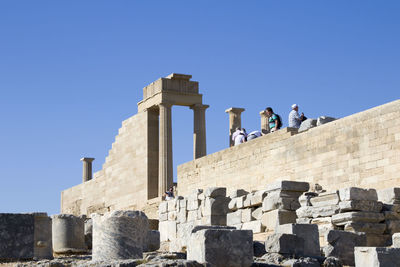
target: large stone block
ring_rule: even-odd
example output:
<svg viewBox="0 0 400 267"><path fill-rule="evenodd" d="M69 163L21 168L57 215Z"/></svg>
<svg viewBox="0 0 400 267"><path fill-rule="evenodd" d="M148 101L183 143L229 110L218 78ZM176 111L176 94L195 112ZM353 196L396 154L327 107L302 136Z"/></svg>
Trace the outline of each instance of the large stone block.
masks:
<svg viewBox="0 0 400 267"><path fill-rule="evenodd" d="M176 221L177 217L177 211L169 211L168 214L168 220L171 221Z"/></svg>
<svg viewBox="0 0 400 267"><path fill-rule="evenodd" d="M261 221L263 226L268 230L275 230L275 228L279 225L290 223L295 223L296 221L296 214L294 211L278 210L275 210L263 213Z"/></svg>
<svg viewBox="0 0 400 267"><path fill-rule="evenodd" d="M93 242L92 261L98 261L119 260L126 259L141 259L143 256L143 249L148 231L148 220L146 215L140 211L114 211L103 215L103 216L96 214L92 215L93 225ZM173 222L167 221L160 223L160 226L165 223L175 223Z"/></svg>
<svg viewBox="0 0 400 267"><path fill-rule="evenodd" d="M163 221L167 221L168 219L168 213L160 213L158 214L159 218L158 216L160 222Z"/></svg>
<svg viewBox="0 0 400 267"><path fill-rule="evenodd" d="M143 247L143 251L146 252L155 251L159 249L160 247L160 232L155 230L149 230L147 233Z"/></svg>
<svg viewBox="0 0 400 267"><path fill-rule="evenodd" d="M52 258L52 243L51 220L46 213L16 214L4 213L0 213L0 260L20 260L43 259L48 259Z"/></svg>
<svg viewBox="0 0 400 267"><path fill-rule="evenodd" d="M201 224L204 225L210 225L221 226L225 226L227 225L226 221L227 219L226 215L211 215L207 216L203 216L201 219Z"/></svg>
<svg viewBox="0 0 400 267"><path fill-rule="evenodd" d="M247 195L249 192L245 190L241 189L236 189L238 190L234 190L229 193L229 198L233 199L234 198Z"/></svg>
<svg viewBox="0 0 400 267"><path fill-rule="evenodd" d="M159 213L167 213L168 211L168 205L167 201L163 201L161 202L160 202L158 210L159 210Z"/></svg>
<svg viewBox="0 0 400 267"><path fill-rule="evenodd" d="M334 225L331 221L331 217L319 217L321 218L316 218L311 220L311 224L314 224L318 226L319 238L320 246L322 247L327 245L326 237L330 230L340 230L339 227Z"/></svg>
<svg viewBox="0 0 400 267"><path fill-rule="evenodd" d="M258 207L260 208L256 208L251 214L252 217L256 220L261 220L262 218L263 210L262 212L262 207Z"/></svg>
<svg viewBox="0 0 400 267"><path fill-rule="evenodd" d="M246 209L242 209L242 218L241 222L243 222L243 223L252 221L252 213L253 209L252 208L248 208Z"/></svg>
<svg viewBox="0 0 400 267"><path fill-rule="evenodd" d="M385 220L400 220L400 214L397 212L388 211L384 211L382 212L385 218Z"/></svg>
<svg viewBox="0 0 400 267"><path fill-rule="evenodd" d="M312 128L317 126L317 119L309 118L302 122L298 130L299 133L302 132L306 131Z"/></svg>
<svg viewBox="0 0 400 267"><path fill-rule="evenodd" d="M340 212L355 211L377 212L381 212L383 206L382 202L367 200L350 200L346 201L341 201L339 204Z"/></svg>
<svg viewBox="0 0 400 267"><path fill-rule="evenodd" d="M293 234L304 239L304 256L317 257L321 256L320 253L320 248L319 237L318 226L313 224L286 224L280 225L276 228L276 233Z"/></svg>
<svg viewBox="0 0 400 267"><path fill-rule="evenodd" d="M366 233L366 245L364 246L373 247L382 247L391 246L392 244L392 239L390 234L380 234L370 233Z"/></svg>
<svg viewBox="0 0 400 267"><path fill-rule="evenodd" d="M254 221L246 222L241 225L241 229L244 230L250 230L254 233L252 234L264 232L265 231L265 227L262 224L260 220L256 220L258 221Z"/></svg>
<svg viewBox="0 0 400 267"><path fill-rule="evenodd" d="M267 253L276 253L289 255L300 256L304 256L304 239L293 234L276 233L271 235L267 236L265 243L265 249Z"/></svg>
<svg viewBox="0 0 400 267"><path fill-rule="evenodd" d="M385 220L386 227L386 231L387 233L392 234L400 232L400 221L398 220Z"/></svg>
<svg viewBox="0 0 400 267"><path fill-rule="evenodd" d="M258 190L260 191L256 191L253 195L252 193L251 200L250 199L252 208L253 207L257 207L262 205L263 200L268 194L268 192L264 190Z"/></svg>
<svg viewBox="0 0 400 267"><path fill-rule="evenodd" d="M243 206L244 208L248 208L251 207L251 200L253 195L254 194L250 193L246 195L243 200Z"/></svg>
<svg viewBox="0 0 400 267"><path fill-rule="evenodd" d="M386 224L384 223L375 223L355 222L351 222L353 223L349 223L345 224L344 229L345 231L356 232L361 232L377 234L382 234L385 232L386 228Z"/></svg>
<svg viewBox="0 0 400 267"><path fill-rule="evenodd" d="M207 199L207 197L213 198L223 196L221 197L226 197L226 188L224 187L209 187L204 191L204 195Z"/></svg>
<svg viewBox="0 0 400 267"><path fill-rule="evenodd" d="M376 201L378 200L377 193L375 189L366 189L355 187L350 187L348 188L344 188L339 190L339 196L341 201L356 200L369 200Z"/></svg>
<svg viewBox="0 0 400 267"><path fill-rule="evenodd" d="M85 242L87 249L91 250L92 248L92 242L93 226L92 219L90 218L86 218L84 224L84 228ZM158 220L155 220L153 221L157 221L157 230L158 228Z"/></svg>
<svg viewBox="0 0 400 267"><path fill-rule="evenodd" d="M342 261L344 265L354 266L354 247L359 246L365 246L367 241L366 242L366 237L365 233L355 233L337 230L332 230L327 234L326 239L328 245L324 247L323 252L324 250L325 257L334 257L338 258Z"/></svg>
<svg viewBox="0 0 400 267"><path fill-rule="evenodd" d="M228 204L229 206L230 199L224 196L216 196L215 198L207 197L205 198L203 210L203 216L216 216L214 215L224 216L228 213L229 209Z"/></svg>
<svg viewBox="0 0 400 267"><path fill-rule="evenodd" d="M167 208L168 212L175 211L177 210L177 201L179 200L175 199L170 200L166 201L167 203Z"/></svg>
<svg viewBox="0 0 400 267"><path fill-rule="evenodd" d="M244 201L246 197L247 196L242 196L235 198L236 200L236 205L237 209L240 209L244 208Z"/></svg>
<svg viewBox="0 0 400 267"><path fill-rule="evenodd" d="M238 211L228 213L227 216L227 225L234 225L241 224L242 220L242 210L236 210Z"/></svg>
<svg viewBox="0 0 400 267"><path fill-rule="evenodd" d="M174 221L164 221L159 223L160 239L161 242L168 241L176 239L177 223Z"/></svg>
<svg viewBox="0 0 400 267"><path fill-rule="evenodd" d="M298 198L299 202L302 207L305 206L312 206L311 201L311 199L317 197L318 195L317 193L313 192L305 192Z"/></svg>
<svg viewBox="0 0 400 267"><path fill-rule="evenodd" d="M373 223L378 223L384 221L384 216L382 213L368 212L345 212L347 213L342 213L336 214L332 216L332 223L339 226L348 224L349 223L356 223L360 222Z"/></svg>
<svg viewBox="0 0 400 267"><path fill-rule="evenodd" d="M317 207L323 207L337 205L339 202L340 201L339 196L337 191L333 192L328 192L322 193L317 196L310 199L310 202L312 206Z"/></svg>
<svg viewBox="0 0 400 267"><path fill-rule="evenodd" d="M52 237L53 249L54 253L61 254L78 254L86 252L85 236L84 231L85 224L84 222L84 218L68 214L59 214L52 216Z"/></svg>
<svg viewBox="0 0 400 267"><path fill-rule="evenodd" d="M207 263L212 266L221 267L229 266L234 267L238 266L239 267L251 266L253 261L253 239L252 232L248 230L216 229L204 229L198 230L195 228L192 232L187 250L187 260L194 260L200 263Z"/></svg>
<svg viewBox="0 0 400 267"><path fill-rule="evenodd" d="M228 205L229 210L234 211L238 210L237 209L237 202L236 198L232 198L234 199L231 199Z"/></svg>
<svg viewBox="0 0 400 267"><path fill-rule="evenodd" d="M266 191L282 190L289 191L293 191L304 192L308 191L310 187L308 182L303 182L291 181L285 180L281 180L283 181L277 181L268 185L267 186Z"/></svg>
<svg viewBox="0 0 400 267"><path fill-rule="evenodd" d="M337 205L330 205L332 206L321 207L317 207L309 206L301 207L296 210L296 213L299 218L311 218L326 217L331 216L338 213L339 211L339 206Z"/></svg>
<svg viewBox="0 0 400 267"><path fill-rule="evenodd" d="M398 248L400 248L400 233L394 233L392 236L392 246Z"/></svg>
<svg viewBox="0 0 400 267"><path fill-rule="evenodd" d="M389 267L400 266L400 248L373 247L355 247L354 253L355 259L355 266L358 267Z"/></svg>
<svg viewBox="0 0 400 267"><path fill-rule="evenodd" d="M188 214L187 210L183 209L179 209L181 210L177 213L177 218L176 218L178 223L185 223L187 220L187 212Z"/></svg>
<svg viewBox="0 0 400 267"><path fill-rule="evenodd" d="M187 221L194 221L198 219L198 210L189 210L187 214Z"/></svg>
<svg viewBox="0 0 400 267"><path fill-rule="evenodd" d="M391 187L393 188L388 188L380 190L377 191L378 199L380 201L386 204L400 204L400 188L396 187Z"/></svg>
<svg viewBox="0 0 400 267"><path fill-rule="evenodd" d="M279 194L270 193L267 197L264 198L262 206L264 212L266 212L277 209L290 210L294 211L300 208L300 204L297 198L292 198L280 197Z"/></svg>

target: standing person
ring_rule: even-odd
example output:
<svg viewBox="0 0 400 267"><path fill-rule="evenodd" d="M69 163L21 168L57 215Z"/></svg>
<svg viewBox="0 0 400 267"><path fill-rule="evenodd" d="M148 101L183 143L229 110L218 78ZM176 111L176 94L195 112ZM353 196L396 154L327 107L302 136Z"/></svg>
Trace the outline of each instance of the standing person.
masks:
<svg viewBox="0 0 400 267"><path fill-rule="evenodd" d="M288 119L289 123L289 127L296 128L300 128L301 123L304 119L304 113L300 114L302 115L300 117L298 111L298 105L296 104L294 104L290 107L292 107L292 111L289 113L289 117Z"/></svg>
<svg viewBox="0 0 400 267"><path fill-rule="evenodd" d="M241 130L240 126L239 128L238 126L235 131L236 132L233 132L231 137L233 142L233 146L235 142L235 138L240 134Z"/></svg>
<svg viewBox="0 0 400 267"><path fill-rule="evenodd" d="M173 199L174 199L173 187L170 187L168 191L165 192L165 200L168 200L166 201Z"/></svg>
<svg viewBox="0 0 400 267"><path fill-rule="evenodd" d="M270 132L274 132L278 130L282 126L282 122L281 121L280 116L274 113L272 108L271 107L267 107L266 109L266 113L269 119L268 120L269 124Z"/></svg>

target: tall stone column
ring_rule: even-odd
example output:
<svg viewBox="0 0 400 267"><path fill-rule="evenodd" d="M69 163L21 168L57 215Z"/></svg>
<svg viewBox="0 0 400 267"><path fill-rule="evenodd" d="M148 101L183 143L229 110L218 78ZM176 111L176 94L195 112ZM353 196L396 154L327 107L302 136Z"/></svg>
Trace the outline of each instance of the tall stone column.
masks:
<svg viewBox="0 0 400 267"><path fill-rule="evenodd" d="M171 110L172 104L162 103L159 106L159 115L160 113L159 122L159 183L158 194L161 198L167 189L173 185L173 166L172 143L172 135L171 114Z"/></svg>
<svg viewBox="0 0 400 267"><path fill-rule="evenodd" d="M259 113L261 117L261 132L264 134L266 134L270 132L268 121L268 118L265 110L263 110Z"/></svg>
<svg viewBox="0 0 400 267"><path fill-rule="evenodd" d="M210 106L208 105L196 104L190 107L194 112L194 125L193 146L193 155L194 159L196 159L202 157L206 155L206 131L205 114L205 110Z"/></svg>
<svg viewBox="0 0 400 267"><path fill-rule="evenodd" d="M229 143L231 147L232 145L233 147L234 143L232 140L232 135L234 131L235 131L237 127L241 128L241 113L246 110L243 108L235 108L233 107L226 110L224 111L229 114Z"/></svg>
<svg viewBox="0 0 400 267"><path fill-rule="evenodd" d="M80 159L83 163L83 173L82 177L83 179L82 181L83 183L92 179L92 162L96 159L94 158L87 158L85 157Z"/></svg>

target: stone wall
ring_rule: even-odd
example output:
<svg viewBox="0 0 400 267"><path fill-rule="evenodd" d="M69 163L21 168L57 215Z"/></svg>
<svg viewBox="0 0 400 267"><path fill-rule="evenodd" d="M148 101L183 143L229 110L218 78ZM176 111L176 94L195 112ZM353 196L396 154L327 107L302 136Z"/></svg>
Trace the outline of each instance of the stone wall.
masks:
<svg viewBox="0 0 400 267"><path fill-rule="evenodd" d="M396 101L380 106L313 128L305 132L297 134L286 128L240 145L226 149L178 166L178 186L179 194L186 195L194 189L212 186L224 186L231 190L238 188L242 188L249 191L261 189L267 184L277 180L307 181L313 184L318 183L329 191L351 186L380 189L400 185L400 99Z"/></svg>
<svg viewBox="0 0 400 267"><path fill-rule="evenodd" d="M68 189L62 192L61 197L61 212L77 215L84 214L89 215L94 212L103 213L111 210L126 209L143 209L147 204L147 200L157 196L158 172L158 165L153 166L149 166L149 159L158 162L158 114L151 111L143 111L122 122L122 125L103 166L102 170L94 174L94 179Z"/></svg>

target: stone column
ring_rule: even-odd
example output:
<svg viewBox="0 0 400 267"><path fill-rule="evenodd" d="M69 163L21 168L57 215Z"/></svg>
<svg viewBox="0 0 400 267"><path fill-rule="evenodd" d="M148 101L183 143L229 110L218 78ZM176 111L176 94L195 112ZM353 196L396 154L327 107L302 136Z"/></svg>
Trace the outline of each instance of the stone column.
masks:
<svg viewBox="0 0 400 267"><path fill-rule="evenodd" d="M85 242L84 227L84 218L68 214L59 214L52 216L52 236L53 252L59 254L78 254L83 253L87 251Z"/></svg>
<svg viewBox="0 0 400 267"><path fill-rule="evenodd" d="M194 112L194 125L193 146L193 155L194 159L196 159L202 157L206 155L206 128L205 115L205 111L209 106L210 105L196 104L190 107Z"/></svg>
<svg viewBox="0 0 400 267"><path fill-rule="evenodd" d="M160 197L163 196L166 190L173 185L173 166L172 143L172 136L171 113L172 104L160 103L159 106L159 115L160 113L159 122L159 183L158 194Z"/></svg>
<svg viewBox="0 0 400 267"><path fill-rule="evenodd" d="M233 146L234 142L232 140L232 135L238 126L239 127L241 128L241 113L246 110L243 108L235 108L233 107L226 110L224 111L229 114L229 142L230 146Z"/></svg>
<svg viewBox="0 0 400 267"><path fill-rule="evenodd" d="M266 134L270 132L268 121L268 118L265 110L260 111L259 113L261 117L261 132L264 134Z"/></svg>
<svg viewBox="0 0 400 267"><path fill-rule="evenodd" d="M83 183L92 179L92 162L96 159L94 158L85 158L85 157L80 159L83 163L83 174L82 179L83 177Z"/></svg>

